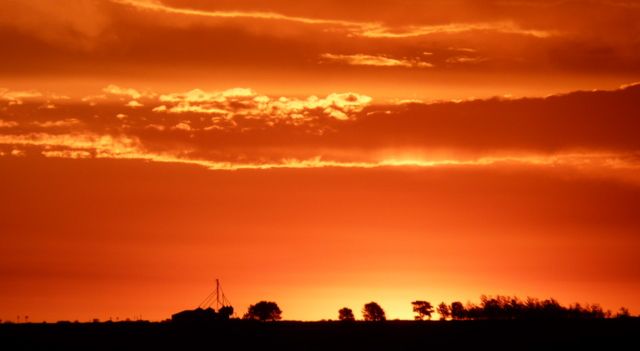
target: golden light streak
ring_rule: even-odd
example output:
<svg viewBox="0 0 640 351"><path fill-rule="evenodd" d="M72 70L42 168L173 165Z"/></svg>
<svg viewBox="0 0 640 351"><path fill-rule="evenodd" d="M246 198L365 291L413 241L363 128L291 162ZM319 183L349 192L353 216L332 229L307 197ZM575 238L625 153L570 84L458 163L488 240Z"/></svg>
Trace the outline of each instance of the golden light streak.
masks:
<svg viewBox="0 0 640 351"><path fill-rule="evenodd" d="M453 23L442 25L411 26L404 28L396 29L392 29L382 26L371 26L362 32L362 36L376 38L387 38L392 39L425 36L436 34L450 34L474 31L491 31L508 34L515 34L535 37L538 38L546 38L558 34L550 31L523 29L512 22L490 22L486 23Z"/></svg>
<svg viewBox="0 0 640 351"><path fill-rule="evenodd" d="M360 66L396 67L402 67L411 68L415 67L422 68L430 68L435 66L430 63L418 60L396 59L378 55L373 55L359 54L347 55L326 53L319 56L323 59L333 62L344 63L349 65Z"/></svg>
<svg viewBox="0 0 640 351"><path fill-rule="evenodd" d="M289 16L273 12L247 11L249 12L239 11L211 11L183 8L178 8L166 5L157 1L133 0L111 0L112 2L127 5L133 6L140 9L156 11L176 14L207 17L216 18L247 18L273 20L280 20L308 24L320 24L346 26L357 26L362 25L359 23L346 21L326 19L318 19L295 16Z"/></svg>
<svg viewBox="0 0 640 351"><path fill-rule="evenodd" d="M77 158L79 154L86 158L93 154L95 158L134 159L165 163L173 163L197 165L212 170L232 171L237 170L299 169L312 168L355 168L366 169L396 167L434 168L439 167L481 167L505 165L515 165L552 167L559 166L582 168L600 168L624 170L640 170L640 163L634 162L631 155L611 153L565 153L553 155L505 156L482 157L470 159L435 159L385 158L375 161L359 161L354 156L354 161L343 161L324 159L320 156L305 159L289 158L282 158L278 161L264 162L232 162L182 157L175 153L167 152L159 153L146 150L138 139L134 137L88 134L63 134L32 133L24 135L0 135L0 145L45 147L43 155L49 157ZM45 149L54 147L65 148L67 150L55 150Z"/></svg>

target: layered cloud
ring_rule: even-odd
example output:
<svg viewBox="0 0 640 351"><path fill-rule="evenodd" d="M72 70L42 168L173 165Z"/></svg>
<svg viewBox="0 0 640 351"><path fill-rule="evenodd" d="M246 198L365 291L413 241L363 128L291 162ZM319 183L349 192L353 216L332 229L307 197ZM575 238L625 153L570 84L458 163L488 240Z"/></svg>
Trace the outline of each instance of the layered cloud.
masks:
<svg viewBox="0 0 640 351"><path fill-rule="evenodd" d="M504 94L541 95L563 91L615 86L625 81L637 80L640 70L637 38L640 33L640 9L622 2L600 1L485 1L480 8L475 1L379 1L374 4L359 0L346 3L331 0L317 1L305 5L287 0L275 2L253 1L231 2L114 0L110 1L64 1L65 7L60 2L27 0L0 4L0 39L12 47L11 55L0 55L0 70L4 86L12 86L43 74L52 82L75 82L77 77L103 83L114 81L110 75L150 90L169 90L174 82L185 88L200 86L216 90L234 86L249 86L261 91L295 93L309 95L336 90L356 91L369 96L403 98L413 93L422 98L434 95L439 98L500 95ZM142 103L133 95L122 92L133 104ZM475 52L454 51L455 47L470 48ZM144 96L144 88L136 92ZM376 85L369 83L376 76Z"/></svg>
<svg viewBox="0 0 640 351"><path fill-rule="evenodd" d="M638 126L640 86L631 84L614 91L579 92L534 99L495 99L435 103L409 102L393 103L373 101L370 97L354 93L332 93L323 98L263 95L251 89L237 88L220 91L191 90L179 93L140 92L136 89L110 86L103 90L104 97L96 104L84 97L66 101L54 109L41 109L42 101L30 100L18 105L8 99L1 103L0 150L8 158L14 153L49 157L139 159L151 161L193 164L216 170L331 167L364 168L391 167L483 167L509 165L540 167L570 167L627 176L640 167L640 144L635 132ZM141 101L138 107L127 106L131 97Z"/></svg>

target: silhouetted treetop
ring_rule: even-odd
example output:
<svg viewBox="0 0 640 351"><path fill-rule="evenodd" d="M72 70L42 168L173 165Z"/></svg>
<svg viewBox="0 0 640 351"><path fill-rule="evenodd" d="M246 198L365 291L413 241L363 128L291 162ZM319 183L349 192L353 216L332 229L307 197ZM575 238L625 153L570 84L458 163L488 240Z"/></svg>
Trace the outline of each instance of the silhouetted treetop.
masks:
<svg viewBox="0 0 640 351"><path fill-rule="evenodd" d="M234 311L233 307L231 306L223 306L218 310L218 314L221 319L228 319L233 315Z"/></svg>
<svg viewBox="0 0 640 351"><path fill-rule="evenodd" d="M457 320L464 319L466 316L466 311L464 306L461 302L457 301L451 304L451 306L450 310L452 319Z"/></svg>
<svg viewBox="0 0 640 351"><path fill-rule="evenodd" d="M445 320L451 316L451 311L449 307L445 302L442 302L438 305L437 310L438 312L441 320Z"/></svg>
<svg viewBox="0 0 640 351"><path fill-rule="evenodd" d="M419 301L414 301L412 302L413 308L413 312L417 313L416 314L415 319L418 320L422 320L426 317L430 320L433 312L434 312L434 309L430 302L426 301L418 300Z"/></svg>
<svg viewBox="0 0 640 351"><path fill-rule="evenodd" d="M353 312L350 308L345 307L341 309L340 308L338 319L341 321L354 321L355 319Z"/></svg>
<svg viewBox="0 0 640 351"><path fill-rule="evenodd" d="M584 307L579 304L570 305L567 307L563 306L556 300L552 298L542 300L535 298L528 298L524 301L516 297L503 296L499 295L494 297L482 295L480 305L476 305L472 303L468 303L466 307L460 302L453 302L449 308L452 319L458 320L463 319L596 319L608 317L612 314L610 311L605 312L598 304L587 305Z"/></svg>
<svg viewBox="0 0 640 351"><path fill-rule="evenodd" d="M630 316L629 310L627 308L623 307L621 307L616 315L616 318L629 318Z"/></svg>
<svg viewBox="0 0 640 351"><path fill-rule="evenodd" d="M385 311L375 302L372 302L365 304L362 313L363 313L363 317L365 321L382 321L386 320Z"/></svg>
<svg viewBox="0 0 640 351"><path fill-rule="evenodd" d="M273 321L280 320L282 312L278 306L275 302L267 301L260 301L254 305L250 305L247 312L243 317L245 319L257 320L262 321Z"/></svg>

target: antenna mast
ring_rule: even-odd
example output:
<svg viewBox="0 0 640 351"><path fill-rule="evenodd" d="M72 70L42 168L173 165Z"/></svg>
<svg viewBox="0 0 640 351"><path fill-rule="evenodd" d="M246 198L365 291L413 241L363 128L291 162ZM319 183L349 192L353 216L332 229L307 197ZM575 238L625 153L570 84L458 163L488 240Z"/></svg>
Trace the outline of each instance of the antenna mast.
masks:
<svg viewBox="0 0 640 351"><path fill-rule="evenodd" d="M216 279L216 309L219 310L220 308L221 303L220 298L220 288L219 279Z"/></svg>
<svg viewBox="0 0 640 351"><path fill-rule="evenodd" d="M225 295L223 290L220 284L219 279L216 280L215 296L213 291L211 292L198 307L203 309L211 307L215 304L216 311L223 307L232 305Z"/></svg>

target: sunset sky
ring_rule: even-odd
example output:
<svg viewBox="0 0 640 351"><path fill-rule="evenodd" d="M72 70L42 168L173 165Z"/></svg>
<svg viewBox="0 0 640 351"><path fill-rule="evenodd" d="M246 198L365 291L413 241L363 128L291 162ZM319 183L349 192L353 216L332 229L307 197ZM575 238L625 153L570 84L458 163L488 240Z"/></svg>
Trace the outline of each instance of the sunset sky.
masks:
<svg viewBox="0 0 640 351"><path fill-rule="evenodd" d="M0 319L14 321L27 315L31 321L143 318L160 321L181 310L195 307L213 290L218 277L239 315L258 300L276 300L286 320L336 319L339 308L351 307L359 318L363 304L376 300L391 318L412 319L411 300L476 302L482 293L556 298L562 303L597 303L616 312L621 305L640 312L640 1L624 0L422 0L269 0L2 0L0 12Z"/></svg>

